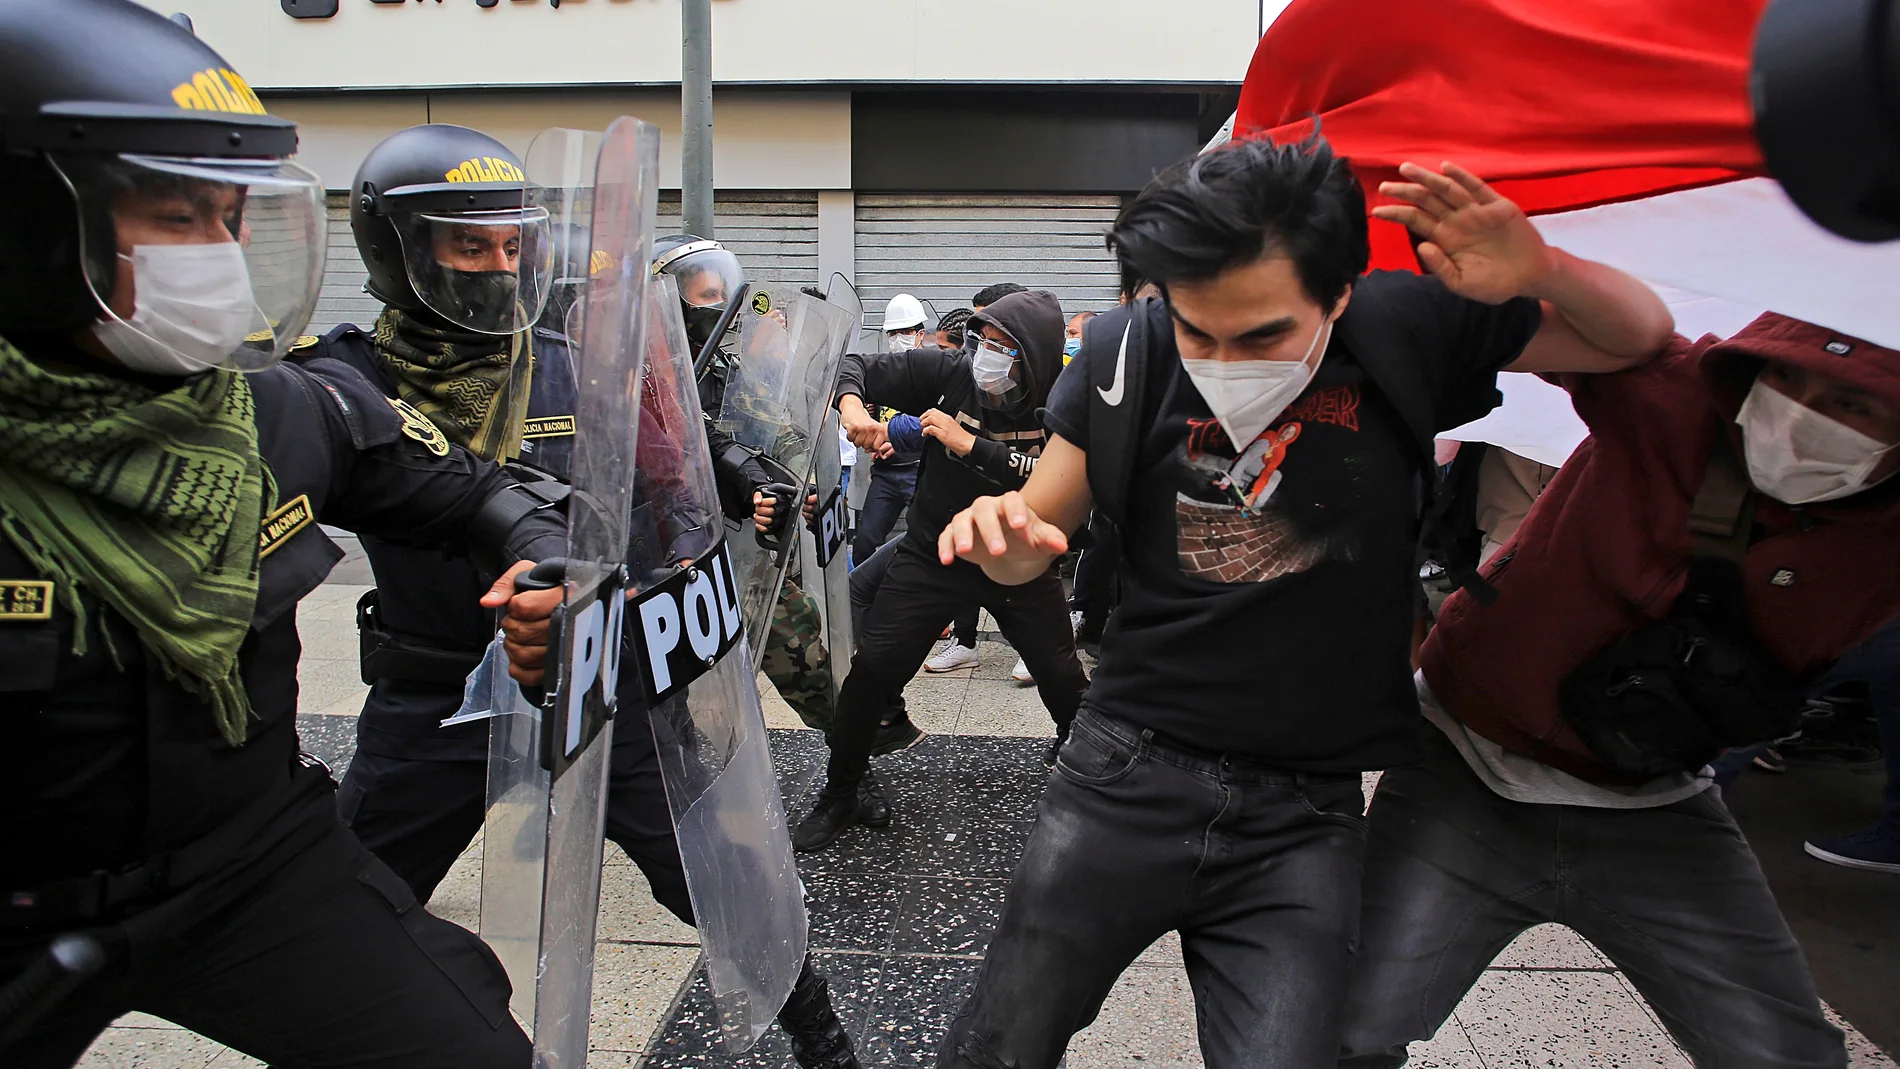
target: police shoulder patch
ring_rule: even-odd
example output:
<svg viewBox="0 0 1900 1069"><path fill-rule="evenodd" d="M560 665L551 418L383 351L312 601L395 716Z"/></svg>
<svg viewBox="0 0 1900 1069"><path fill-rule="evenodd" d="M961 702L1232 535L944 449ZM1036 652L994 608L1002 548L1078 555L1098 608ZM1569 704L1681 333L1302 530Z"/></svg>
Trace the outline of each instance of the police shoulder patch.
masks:
<svg viewBox="0 0 1900 1069"><path fill-rule="evenodd" d="M260 524L259 559L268 556L291 537L314 522L314 512L307 494L300 494L267 515Z"/></svg>
<svg viewBox="0 0 1900 1069"><path fill-rule="evenodd" d="M761 292L754 295L751 303L754 313L762 316L770 313L772 309L772 302L769 293Z"/></svg>
<svg viewBox="0 0 1900 1069"><path fill-rule="evenodd" d="M300 335L290 347L289 352L299 352L313 348L319 344L321 337L314 335Z"/></svg>
<svg viewBox="0 0 1900 1069"><path fill-rule="evenodd" d="M385 398L402 420L401 434L419 442L437 456L447 456L451 444L441 430L417 409L398 398Z"/></svg>
<svg viewBox="0 0 1900 1069"><path fill-rule="evenodd" d="M54 582L45 580L0 580L0 623L51 620L53 605Z"/></svg>

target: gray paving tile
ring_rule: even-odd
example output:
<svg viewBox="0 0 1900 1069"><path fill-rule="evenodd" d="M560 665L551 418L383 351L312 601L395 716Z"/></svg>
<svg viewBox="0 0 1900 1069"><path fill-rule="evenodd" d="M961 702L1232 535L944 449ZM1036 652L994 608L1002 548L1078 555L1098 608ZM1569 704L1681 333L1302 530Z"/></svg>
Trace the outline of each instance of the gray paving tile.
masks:
<svg viewBox="0 0 1900 1069"><path fill-rule="evenodd" d="M427 905L431 913L474 931L479 929L479 913L481 897L481 852L478 838L458 859L435 889Z"/></svg>
<svg viewBox="0 0 1900 1069"><path fill-rule="evenodd" d="M360 660L355 656L344 659L329 659L307 656L300 660L298 671L299 695L299 708L305 710L326 708L353 696L360 696L366 689L361 678Z"/></svg>
<svg viewBox="0 0 1900 1069"><path fill-rule="evenodd" d="M973 680L959 732L966 735L986 735L1053 739L1055 734L1054 724L1036 689L1032 687L1020 687L1008 680Z"/></svg>
<svg viewBox="0 0 1900 1069"><path fill-rule="evenodd" d="M1016 650L1004 640L980 639L977 648L981 661L972 673L974 679L1007 680L1019 656Z"/></svg>
<svg viewBox="0 0 1900 1069"><path fill-rule="evenodd" d="M959 734L959 724L967 706L970 681L968 671L934 675L920 673L905 686L904 696L910 718L921 728L934 735Z"/></svg>
<svg viewBox="0 0 1900 1069"><path fill-rule="evenodd" d="M604 941L698 945L698 931L680 921L654 899L650 885L641 870L616 847L610 844L606 848L597 936Z"/></svg>
<svg viewBox="0 0 1900 1069"><path fill-rule="evenodd" d="M1412 1044L1408 1052L1407 1066L1413 1069L1486 1069L1486 1064L1460 1021L1454 1016L1448 1019L1431 1040Z"/></svg>
<svg viewBox="0 0 1900 1069"><path fill-rule="evenodd" d="M77 1064L75 1069L182 1069L204 1067L227 1048L181 1028L110 1028L96 1040Z"/></svg>
<svg viewBox="0 0 1900 1069"><path fill-rule="evenodd" d="M1856 1029L1829 1006L1824 1005L1824 1009L1830 1021L1845 1032L1850 1069L1894 1069L1897 1062Z"/></svg>
<svg viewBox="0 0 1900 1069"><path fill-rule="evenodd" d="M1688 1067L1690 1063L1650 1014L1613 974L1602 972L1492 970L1485 973L1457 1009L1457 1016L1488 1069L1527 1067Z"/></svg>
<svg viewBox="0 0 1900 1069"><path fill-rule="evenodd" d="M1198 1069L1203 1064L1196 1036L1193 996L1184 969L1136 965L1125 972L1104 1004L1101 1015L1093 1025L1071 1039L1069 1061L1070 1069L1124 1069L1131 1065L1161 1069Z"/></svg>
<svg viewBox="0 0 1900 1069"><path fill-rule="evenodd" d="M692 975L699 953L697 949L632 944L600 943L596 951L590 1042L606 1050L643 1051L680 991Z"/></svg>

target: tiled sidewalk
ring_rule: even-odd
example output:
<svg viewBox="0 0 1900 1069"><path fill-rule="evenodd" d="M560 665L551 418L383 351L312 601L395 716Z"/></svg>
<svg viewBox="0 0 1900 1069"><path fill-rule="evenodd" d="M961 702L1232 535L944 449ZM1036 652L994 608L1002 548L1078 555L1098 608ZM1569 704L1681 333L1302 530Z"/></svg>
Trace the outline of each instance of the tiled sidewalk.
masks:
<svg viewBox="0 0 1900 1069"><path fill-rule="evenodd" d="M913 717L933 737L914 749L878 762L897 807L897 822L884 832L856 829L832 849L801 860L811 897L813 943L847 1019L860 1034L867 1067L927 1065L945 1022L971 983L1045 772L1039 755L1050 724L1034 692L1006 679L1015 654L1001 643L983 642L979 667L941 677L918 677L907 690ZM1498 959L1433 1042L1414 1046L1412 1065L1464 1068L1689 1066L1622 974L1565 928L1545 927L1527 933ZM605 871L595 990L593 1067L791 1066L783 1038L774 1029L751 1054L737 1058L717 1050L693 933L654 904L637 869L610 848ZM1191 1002L1177 944L1171 939L1153 946L1121 980L1094 1026L1075 1038L1068 1063L1076 1069L1199 1067ZM362 588L332 583L302 605L305 747L339 758L349 750L363 688L357 678L353 606ZM87 1069L230 1069L261 1064L154 1018L136 1015L118 1021L80 1063ZM767 704L784 793L795 811L817 768L823 745L772 695ZM446 879L430 908L465 925L475 919L479 842ZM1850 1030L1852 1065L1871 1069L1896 1065Z"/></svg>

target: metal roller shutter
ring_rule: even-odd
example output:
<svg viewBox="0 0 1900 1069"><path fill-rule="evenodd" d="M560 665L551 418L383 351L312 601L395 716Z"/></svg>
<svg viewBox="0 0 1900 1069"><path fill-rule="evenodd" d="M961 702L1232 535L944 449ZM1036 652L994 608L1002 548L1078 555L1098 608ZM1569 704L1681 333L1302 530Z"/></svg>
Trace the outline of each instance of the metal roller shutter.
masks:
<svg viewBox="0 0 1900 1069"><path fill-rule="evenodd" d="M1120 208L1120 198L1113 195L919 195L859 193L856 198L856 281L870 321L876 322L885 303L899 291L930 301L939 312L968 305L974 292L994 283L1008 281L1056 292L1067 313L1108 308L1116 302L1119 278L1114 259L1102 240Z"/></svg>
<svg viewBox="0 0 1900 1069"><path fill-rule="evenodd" d="M748 192L715 195L715 237L738 257L752 280L801 286L818 285L818 213L816 192ZM660 198L656 235L674 234L681 230L679 193L663 192Z"/></svg>
<svg viewBox="0 0 1900 1069"><path fill-rule="evenodd" d="M769 282L802 285L818 285L817 195L813 192L751 193L715 197L717 237L741 259L751 277ZM367 274L362 265L349 224L347 194L329 194L329 244L323 286L310 331L320 334L345 321L368 327L381 311L381 304L361 291ZM677 233L681 227L679 195L675 192L661 194L655 234Z"/></svg>

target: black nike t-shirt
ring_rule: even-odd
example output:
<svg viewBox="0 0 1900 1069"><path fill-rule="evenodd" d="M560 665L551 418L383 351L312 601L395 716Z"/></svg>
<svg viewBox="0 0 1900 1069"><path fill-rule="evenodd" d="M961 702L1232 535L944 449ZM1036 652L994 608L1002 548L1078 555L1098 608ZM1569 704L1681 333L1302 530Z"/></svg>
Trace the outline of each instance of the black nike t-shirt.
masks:
<svg viewBox="0 0 1900 1069"><path fill-rule="evenodd" d="M1313 382L1274 423L1243 450L1237 451L1184 371L1170 334L1148 356L1148 396L1160 398L1156 419L1144 429L1122 542L1123 598L1105 636L1085 704L1200 749L1236 754L1287 770L1333 773L1385 768L1416 759L1419 719L1408 659L1415 607L1415 553L1420 495L1418 448L1401 418L1336 331ZM1441 430L1484 410L1496 370L1514 360L1540 324L1539 305L1526 299L1493 306L1458 298L1433 279L1378 273L1357 284L1371 287L1441 365L1426 369ZM1078 358L1057 382L1046 413L1047 429L1086 449L1089 418L1087 369ZM1376 344L1376 332L1354 331L1361 344Z"/></svg>

